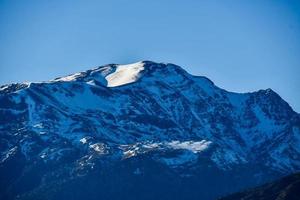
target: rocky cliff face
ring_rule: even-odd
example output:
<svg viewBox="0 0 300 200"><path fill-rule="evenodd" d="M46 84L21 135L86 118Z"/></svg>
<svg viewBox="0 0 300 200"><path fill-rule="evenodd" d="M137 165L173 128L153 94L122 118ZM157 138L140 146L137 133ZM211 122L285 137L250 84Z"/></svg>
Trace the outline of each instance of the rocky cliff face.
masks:
<svg viewBox="0 0 300 200"><path fill-rule="evenodd" d="M63 198L74 199L118 199L122 198L141 199L213 199L221 195L239 190L249 186L254 186L296 171L300 169L300 116L280 96L270 89L249 93L232 93L215 86L213 82L205 77L191 75L178 66L171 64L166 64L145 61L128 65L111 64L46 82L14 84L0 86L0 198L5 199L59 199Z"/></svg>

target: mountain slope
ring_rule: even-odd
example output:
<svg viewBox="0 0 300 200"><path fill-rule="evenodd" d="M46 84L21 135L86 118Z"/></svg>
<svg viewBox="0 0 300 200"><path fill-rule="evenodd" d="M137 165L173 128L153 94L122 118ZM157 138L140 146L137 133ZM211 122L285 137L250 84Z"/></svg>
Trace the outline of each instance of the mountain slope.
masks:
<svg viewBox="0 0 300 200"><path fill-rule="evenodd" d="M230 195L227 197L219 199L221 200L242 200L240 199L247 200L259 199L262 200L298 200L300 196L300 175L298 172L297 174L293 174L276 181L264 185L259 187L242 192L235 194Z"/></svg>
<svg viewBox="0 0 300 200"><path fill-rule="evenodd" d="M128 65L111 64L46 82L4 85L0 89L0 153L0 194L3 199L15 198L17 196L21 199L40 197L44 199L78 198L87 193L106 199L118 199L125 196L133 199L150 198L175 199L180 197L186 199L210 199L248 187L257 185L296 171L300 169L300 117L280 96L270 89L244 94L228 92L216 86L208 78L190 75L177 65L145 61Z"/></svg>

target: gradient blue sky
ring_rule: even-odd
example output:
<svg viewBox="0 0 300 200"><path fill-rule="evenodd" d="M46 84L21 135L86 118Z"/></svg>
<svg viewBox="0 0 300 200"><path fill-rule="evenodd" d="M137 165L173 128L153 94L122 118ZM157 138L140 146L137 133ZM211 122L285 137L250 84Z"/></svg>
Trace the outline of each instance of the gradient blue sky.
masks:
<svg viewBox="0 0 300 200"><path fill-rule="evenodd" d="M208 76L217 85L230 91L243 92L271 88L280 94L296 111L300 112L300 1L238 0L234 1L162 0L118 0L97 1L87 0L78 1L72 0L35 0L0 0L0 84L15 82L47 80L108 63L129 63L141 60L152 60L158 62L171 62L182 66L191 74Z"/></svg>

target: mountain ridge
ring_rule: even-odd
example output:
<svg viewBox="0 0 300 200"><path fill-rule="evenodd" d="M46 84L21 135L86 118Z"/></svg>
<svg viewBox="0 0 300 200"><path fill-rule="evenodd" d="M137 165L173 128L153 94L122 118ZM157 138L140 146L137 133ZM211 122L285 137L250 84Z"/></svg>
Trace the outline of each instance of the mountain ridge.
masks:
<svg viewBox="0 0 300 200"><path fill-rule="evenodd" d="M10 199L19 195L21 199L33 198L49 189L51 199L71 197L64 191L82 187L81 181L85 181L92 188L100 186L109 190L112 199L121 198L112 191L118 191L129 198L138 199L145 198L150 193L134 193L131 185L137 185L141 191L147 191L149 187L153 188L153 199L168 191L164 199L173 199L177 196L182 196L184 191L188 191L187 199L210 199L248 187L257 185L294 172L300 169L300 116L275 92L269 89L250 93L232 93L216 86L208 79L191 75L177 65L148 62L125 65L107 65L46 82L4 86L0 87L0 156L0 180L6 181L1 186L0 197ZM28 178L36 167L38 172L31 186L26 184ZM96 192L87 187L86 192L96 193L101 197L105 197L105 189ZM183 188L174 193L171 188ZM212 190L217 183L218 191ZM59 188L57 184L67 183ZM78 197L84 194L77 191Z"/></svg>
<svg viewBox="0 0 300 200"><path fill-rule="evenodd" d="M110 64L106 64L92 69L84 70L80 72L76 73L74 73L64 76L55 78L48 81L37 81L29 82L31 81L19 82L4 84L0 85L0 90L5 90L7 87L20 86L21 89L31 84L37 84L50 83L58 81L62 81L63 82L66 77L75 76L73 75L80 74L88 74L94 71L96 71L102 68L113 66L112 67L123 65L131 65L136 63L122 64L118 64L112 63ZM254 91L236 92L230 91L223 88L219 88L226 91L227 92L237 94L245 94L258 92L263 91L270 91L279 94L272 89L273 88L259 89ZM161 62L163 63L157 63L153 61L147 60L142 60L144 61L135 62L138 63L152 64L154 65L158 64L163 65L170 65L175 66L182 69L181 67L175 64L171 63L167 63ZM206 76L189 74L188 72L184 70L187 74L196 78L204 79L211 83L213 85L217 87L213 81L207 77ZM73 80L71 81L75 81L77 80Z"/></svg>

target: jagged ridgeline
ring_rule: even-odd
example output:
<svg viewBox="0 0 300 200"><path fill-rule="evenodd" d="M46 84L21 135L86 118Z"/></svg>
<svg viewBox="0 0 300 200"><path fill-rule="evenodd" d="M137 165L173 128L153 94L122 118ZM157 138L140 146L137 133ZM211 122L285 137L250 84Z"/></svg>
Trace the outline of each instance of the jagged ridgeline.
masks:
<svg viewBox="0 0 300 200"><path fill-rule="evenodd" d="M249 93L232 93L218 87L205 77L191 75L177 65L144 61L127 65L110 64L86 71L44 82L9 84L0 87L0 199L112 199L192 199L211 200L245 188L259 185L299 170L300 166L300 116L280 96L270 89Z"/></svg>

